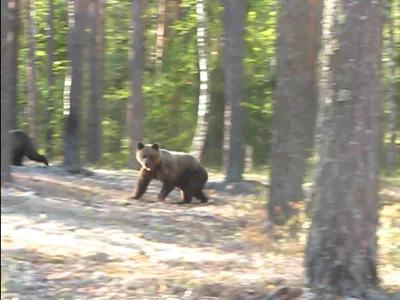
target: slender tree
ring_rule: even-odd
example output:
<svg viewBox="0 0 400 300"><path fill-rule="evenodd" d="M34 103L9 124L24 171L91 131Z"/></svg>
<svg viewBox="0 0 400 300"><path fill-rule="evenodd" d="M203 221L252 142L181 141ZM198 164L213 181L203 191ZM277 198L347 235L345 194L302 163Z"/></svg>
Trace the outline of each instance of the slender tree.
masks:
<svg viewBox="0 0 400 300"><path fill-rule="evenodd" d="M47 76L48 92L46 104L45 124L46 124L46 157L52 157L53 152L52 149L52 138L54 130L52 119L52 114L54 107L53 94L54 84L55 86L53 66L54 62L54 5L53 0L49 0L48 3L49 7L48 16L47 41L46 49L47 55Z"/></svg>
<svg viewBox="0 0 400 300"><path fill-rule="evenodd" d="M83 49L84 17L86 13L87 4L86 0L75 0L74 5L74 25L71 30L69 53L72 68L71 75L71 81L69 102L70 106L68 110L68 114L66 118L66 128L64 144L64 163L67 169L71 172L80 172L81 168L80 151L80 134L81 112L82 84L82 63Z"/></svg>
<svg viewBox="0 0 400 300"><path fill-rule="evenodd" d="M155 53L156 62L155 60L156 66L156 72L159 72L161 70L162 66L164 50L165 38L165 34L167 30L166 25L167 27L166 10L166 0L158 0L158 22L157 27L156 48L156 55Z"/></svg>
<svg viewBox="0 0 400 300"><path fill-rule="evenodd" d="M86 150L87 160L89 163L98 164L101 162L102 150L102 119L101 115L102 107L102 97L100 87L100 74L101 76L99 45L101 37L100 34L100 4L98 0L91 0L89 6L89 14L90 18L89 23L90 32L89 41L89 61L90 59L89 72L90 76L89 83L89 94L90 92L89 101L88 117L87 140L87 152Z"/></svg>
<svg viewBox="0 0 400 300"><path fill-rule="evenodd" d="M336 0L326 2L324 13L325 20L322 58L327 61L327 68L323 71L328 73L323 86L329 90L324 94L327 98L327 112L324 120L320 161L320 171L317 175L316 186L315 208L309 233L305 260L309 285L315 293L369 299L368 292L378 286L377 265L377 233L379 200L378 195L378 187L380 166L379 159L381 140L381 118L382 114L381 73L382 21L383 0L373 1L352 1Z"/></svg>
<svg viewBox="0 0 400 300"><path fill-rule="evenodd" d="M390 111L388 122L390 141L387 151L387 162L386 167L388 176L391 176L396 166L396 155L397 157L396 140L397 135L396 132L396 113L397 109L396 96L396 61L395 46L393 25L392 10L392 5L393 5L391 0L386 0L386 12L388 31L388 44L387 48L389 57L388 60L389 75L388 92L388 99Z"/></svg>
<svg viewBox="0 0 400 300"><path fill-rule="evenodd" d="M10 127L10 99L8 91L8 75L9 67L7 54L7 48L8 21L8 1L2 1L1 4L1 182L2 186L5 182L11 181L10 166L10 143L9 136L8 132Z"/></svg>
<svg viewBox="0 0 400 300"><path fill-rule="evenodd" d="M35 38L36 30L36 26L35 22L36 16L36 10L35 3L31 0L24 0L24 6L25 20L24 24L25 28L25 32L28 41L27 68L28 96L28 108L29 130L29 134L32 139L38 147L38 133L37 122L39 101L38 97L39 95L37 83L37 68L36 63L37 59L36 54L36 42Z"/></svg>
<svg viewBox="0 0 400 300"><path fill-rule="evenodd" d="M11 125L10 129L17 129L17 121L18 99L18 59L20 44L20 16L20 0L10 0L9 3L9 47L9 62L10 66L9 79L9 90L11 105L10 104Z"/></svg>
<svg viewBox="0 0 400 300"><path fill-rule="evenodd" d="M290 209L289 202L299 201L303 199L302 185L304 178L308 159L312 153L317 107L317 67L318 53L321 29L322 1L306 0L290 1L280 1L280 12L278 24L277 57L277 83L274 107L274 118L271 157L270 179L268 209L271 220L277 224L283 224L290 216Z"/></svg>
<svg viewBox="0 0 400 300"><path fill-rule="evenodd" d="M130 164L133 168L138 169L139 165L135 157L137 143L143 139L143 126L144 114L143 93L142 88L144 68L144 22L143 13L145 8L146 0L132 0L132 13L133 35L133 42L132 79L132 116L131 114L132 121L130 122L131 126L131 147Z"/></svg>
<svg viewBox="0 0 400 300"><path fill-rule="evenodd" d="M224 47L225 71L225 92L226 104L224 118L224 160L225 178L227 182L238 182L242 180L242 176L244 169L244 138L243 134L244 126L244 113L241 105L244 99L244 68L243 64L244 52L244 29L246 14L247 1L239 0L223 0L224 12L224 39L225 43Z"/></svg>
<svg viewBox="0 0 400 300"><path fill-rule="evenodd" d="M197 158L200 159L204 146L208 129L208 122L207 117L209 109L210 98L209 91L209 82L208 61L206 21L206 13L205 0L196 0L196 9L198 22L197 33L198 64L199 68L200 84L196 129L192 143L191 150L192 154Z"/></svg>

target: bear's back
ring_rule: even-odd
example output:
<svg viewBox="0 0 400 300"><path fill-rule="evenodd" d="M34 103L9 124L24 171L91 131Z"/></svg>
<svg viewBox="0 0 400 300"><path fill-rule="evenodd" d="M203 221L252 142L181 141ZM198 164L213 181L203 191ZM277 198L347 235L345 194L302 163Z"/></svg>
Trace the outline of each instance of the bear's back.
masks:
<svg viewBox="0 0 400 300"><path fill-rule="evenodd" d="M185 171L190 170L195 170L202 167L199 161L193 156L185 152L169 151L161 148L162 160L164 167L168 169L168 172L172 171L177 175Z"/></svg>

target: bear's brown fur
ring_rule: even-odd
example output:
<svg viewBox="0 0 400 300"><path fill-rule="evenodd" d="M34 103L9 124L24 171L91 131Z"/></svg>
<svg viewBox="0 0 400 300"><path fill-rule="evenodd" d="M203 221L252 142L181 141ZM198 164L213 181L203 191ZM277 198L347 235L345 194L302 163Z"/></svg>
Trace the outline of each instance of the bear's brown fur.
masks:
<svg viewBox="0 0 400 300"><path fill-rule="evenodd" d="M160 149L157 143L150 146L139 142L137 148L136 157L141 166L140 174L133 193L130 199L139 199L145 192L150 182L154 179L160 180L163 184L162 188L158 195L158 200L163 201L175 187L180 188L182 201L178 203L191 203L193 197L199 199L202 203L206 203L208 199L204 192L202 191L208 179L208 174L206 170L195 157L186 153L168 151L164 149Z"/></svg>
<svg viewBox="0 0 400 300"><path fill-rule="evenodd" d="M44 163L48 167L48 161L45 156L38 153L36 148L31 138L24 132L20 130L9 130L11 148L10 146L11 154L11 161L13 165L18 166L22 166L23 157L26 156L31 160Z"/></svg>

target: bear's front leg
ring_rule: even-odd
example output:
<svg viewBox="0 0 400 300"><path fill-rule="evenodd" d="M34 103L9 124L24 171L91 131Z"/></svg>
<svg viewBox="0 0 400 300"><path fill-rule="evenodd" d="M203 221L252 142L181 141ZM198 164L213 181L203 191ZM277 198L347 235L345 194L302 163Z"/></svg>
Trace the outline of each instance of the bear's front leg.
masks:
<svg viewBox="0 0 400 300"><path fill-rule="evenodd" d="M175 187L175 184L174 184L170 182L163 182L163 185L161 190L159 194L158 195L158 201L163 202L169 194Z"/></svg>
<svg viewBox="0 0 400 300"><path fill-rule="evenodd" d="M139 199L145 192L146 191L149 184L154 177L152 173L148 171L143 168L141 168L140 172L136 185L135 189L129 199Z"/></svg>

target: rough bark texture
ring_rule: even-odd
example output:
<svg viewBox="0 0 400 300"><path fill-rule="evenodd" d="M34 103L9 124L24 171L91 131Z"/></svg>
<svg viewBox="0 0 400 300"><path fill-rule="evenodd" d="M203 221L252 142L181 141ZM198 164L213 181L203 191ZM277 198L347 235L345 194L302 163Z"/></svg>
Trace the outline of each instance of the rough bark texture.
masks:
<svg viewBox="0 0 400 300"><path fill-rule="evenodd" d="M396 166L396 158L397 154L396 141L397 136L396 133L396 113L397 109L396 96L396 63L395 46L393 25L392 12L392 1L386 0L386 12L388 31L388 61L389 75L388 96L389 108L390 112L388 122L388 128L390 136L390 143L388 144L387 155L387 161L386 165L387 171L387 175L391 176Z"/></svg>
<svg viewBox="0 0 400 300"><path fill-rule="evenodd" d="M20 19L19 15L20 5L20 0L13 0L9 2L9 23L8 27L9 31L8 39L9 59L10 68L9 75L9 82L10 108L10 115L11 119L10 124L10 129L17 129L18 92L18 58L20 43Z"/></svg>
<svg viewBox="0 0 400 300"><path fill-rule="evenodd" d="M371 1L353 1L335 0L328 3L325 10L324 43L324 59L328 59L325 79L324 86L331 91L326 93L328 109L325 117L321 153L320 171L317 177L316 187L315 210L308 239L305 262L309 284L313 291L319 294L330 294L365 298L369 288L374 288L378 286L377 269L377 243L378 207L379 155L381 140L381 65L382 19L383 0Z"/></svg>
<svg viewBox="0 0 400 300"><path fill-rule="evenodd" d="M66 120L66 130L64 144L64 163L67 169L72 172L78 172L81 170L80 149L80 133L81 111L82 85L82 66L83 44L84 18L87 6L86 0L75 0L74 4L74 25L71 30L70 43L70 48L69 46L71 65L72 69L71 74L71 81L69 103L70 105L68 114Z"/></svg>
<svg viewBox="0 0 400 300"><path fill-rule="evenodd" d="M46 117L46 149L45 149L47 157L52 157L52 139L54 128L52 120L52 114L54 107L53 94L54 84L55 86L54 77L53 67L54 61L54 5L53 0L49 0L48 3L49 7L48 16L47 43L46 48L47 56L47 60L48 92L45 119Z"/></svg>
<svg viewBox="0 0 400 300"><path fill-rule="evenodd" d="M303 199L302 185L306 170L308 157L312 154L317 107L317 62L321 29L322 1L308 0L289 1L280 1L280 13L278 27L279 34L277 42L277 84L274 111L274 123L271 156L270 180L268 209L271 220L277 224L283 224L290 216L290 209L289 202L295 202Z"/></svg>
<svg viewBox="0 0 400 300"><path fill-rule="evenodd" d="M102 105L102 97L100 87L101 84L100 79L102 70L100 64L100 49L99 45L102 39L100 30L102 25L100 21L100 3L96 0L91 0L89 7L89 28L90 32L89 39L89 58L90 62L89 67L89 91L90 95L89 98L87 138L87 149L86 153L87 157L87 162L94 164L98 164L101 162L102 154Z"/></svg>
<svg viewBox="0 0 400 300"><path fill-rule="evenodd" d="M241 104L244 99L244 68L243 64L244 52L244 29L246 14L246 1L240 0L223 0L224 10L224 37L225 43L224 47L225 65L225 94L226 102L224 122L224 158L225 180L228 182L238 182L242 180L242 176L244 169L244 138L243 134L244 124L244 112Z"/></svg>
<svg viewBox="0 0 400 300"><path fill-rule="evenodd" d="M207 134L208 128L208 122L207 117L209 110L210 97L209 94L209 86L208 59L206 25L206 13L205 0L196 0L196 9L198 21L197 34L198 63L199 67L200 85L198 108L196 129L191 147L191 152L196 158L200 160Z"/></svg>
<svg viewBox="0 0 400 300"><path fill-rule="evenodd" d="M144 113L143 94L142 87L144 67L144 31L145 27L143 16L146 0L133 0L132 5L133 40L132 81L132 119L130 122L131 126L131 146L130 165L135 169L139 169L139 164L136 159L135 155L136 151L137 143L143 139L143 129L142 129L144 117Z"/></svg>
<svg viewBox="0 0 400 300"><path fill-rule="evenodd" d="M28 95L28 115L29 135L34 142L37 148L38 146L38 138L37 117L39 101L38 100L37 73L36 60L36 48L35 33L36 29L35 20L36 13L35 9L35 5L32 1L34 0L25 0L24 5L25 21L24 23L25 27L25 31L28 40L27 69Z"/></svg>
<svg viewBox="0 0 400 300"><path fill-rule="evenodd" d="M10 126L10 101L8 87L8 73L9 67L7 53L7 48L8 20L8 1L2 1L1 4L1 182L2 186L5 182L11 181L10 166L10 150L9 137L8 133Z"/></svg>

